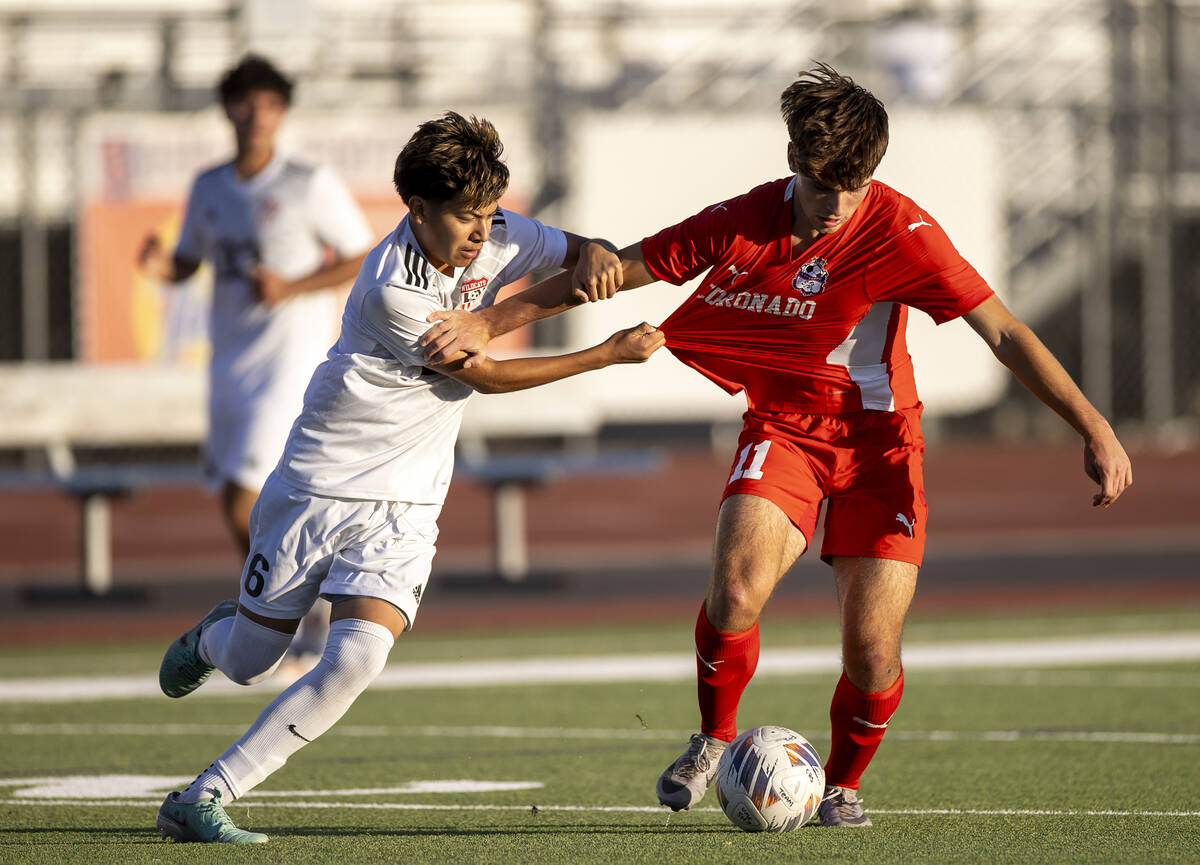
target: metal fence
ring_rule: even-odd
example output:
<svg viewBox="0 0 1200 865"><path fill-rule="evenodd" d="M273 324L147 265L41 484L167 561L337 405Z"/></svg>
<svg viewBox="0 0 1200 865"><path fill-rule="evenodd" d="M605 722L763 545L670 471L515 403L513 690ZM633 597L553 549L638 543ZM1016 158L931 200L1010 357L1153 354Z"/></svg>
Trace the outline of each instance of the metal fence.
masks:
<svg viewBox="0 0 1200 865"><path fill-rule="evenodd" d="M614 0L459 0L388 2L163 0L156 3L39 4L0 12L0 65L7 83L0 97L0 329L0 360L72 359L76 351L77 138L80 123L93 111L123 109L174 113L207 105L218 73L248 47L275 56L303 80L302 105L354 107L365 113L458 103L512 107L527 117L539 156L534 212L550 211L570 186L571 114L581 106L604 111L650 108L664 116L692 109L731 110L750 104L773 106L783 83L812 58L826 59L868 85L891 106L913 104L935 110L966 105L985 111L1002 138L1011 300L1106 413L1153 436L1193 432L1200 409L1200 344L1191 337L1200 319L1200 56L1186 48L1200 43L1200 3L1195 0L944 0L912 3L683 0L631 3ZM1015 387L997 408L946 425L950 434L1041 435L1043 412Z"/></svg>

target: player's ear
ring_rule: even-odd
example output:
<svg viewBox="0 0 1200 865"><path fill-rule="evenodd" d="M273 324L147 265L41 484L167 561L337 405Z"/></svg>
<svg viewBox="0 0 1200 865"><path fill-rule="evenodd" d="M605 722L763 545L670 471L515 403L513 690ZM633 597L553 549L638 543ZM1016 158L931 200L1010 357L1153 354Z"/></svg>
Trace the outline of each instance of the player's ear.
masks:
<svg viewBox="0 0 1200 865"><path fill-rule="evenodd" d="M413 221L419 224L423 224L427 216L427 208L425 200L421 197L413 194L409 199L408 204L408 208Z"/></svg>
<svg viewBox="0 0 1200 865"><path fill-rule="evenodd" d="M787 146L787 158L789 169L793 174L798 173L798 160L795 145L790 139Z"/></svg>

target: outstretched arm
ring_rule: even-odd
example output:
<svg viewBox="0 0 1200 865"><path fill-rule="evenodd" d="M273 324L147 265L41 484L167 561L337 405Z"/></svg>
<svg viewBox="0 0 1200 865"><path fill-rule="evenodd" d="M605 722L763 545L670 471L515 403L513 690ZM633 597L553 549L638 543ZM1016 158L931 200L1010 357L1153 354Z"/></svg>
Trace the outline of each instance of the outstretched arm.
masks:
<svg viewBox="0 0 1200 865"><path fill-rule="evenodd" d="M483 353L490 339L529 323L558 314L582 302L574 287L575 273L565 271L538 283L492 307L477 312L449 311L434 312L427 319L435 324L420 338L427 361L441 363L459 353L465 353L464 367L470 369ZM644 264L639 243L623 248L617 255L621 266L620 290L627 290L645 285L656 280Z"/></svg>
<svg viewBox="0 0 1200 865"><path fill-rule="evenodd" d="M1030 391L1071 425L1084 438L1084 472L1101 487L1093 498L1093 506L1109 507L1132 482L1132 472L1130 460L1108 422L1086 398L1065 370L1033 332L1010 312L998 298L992 297L966 315L966 320L988 345L999 360L1007 366Z"/></svg>
<svg viewBox="0 0 1200 865"><path fill-rule="evenodd" d="M465 366L466 354L446 364L433 365L432 368L465 383L481 393L500 393L526 389L581 373L619 363L640 363L646 360L666 342L661 331L645 322L634 327L619 331L600 344L584 350L560 356L537 358L524 358L496 361L484 355L473 357L474 363L470 368Z"/></svg>

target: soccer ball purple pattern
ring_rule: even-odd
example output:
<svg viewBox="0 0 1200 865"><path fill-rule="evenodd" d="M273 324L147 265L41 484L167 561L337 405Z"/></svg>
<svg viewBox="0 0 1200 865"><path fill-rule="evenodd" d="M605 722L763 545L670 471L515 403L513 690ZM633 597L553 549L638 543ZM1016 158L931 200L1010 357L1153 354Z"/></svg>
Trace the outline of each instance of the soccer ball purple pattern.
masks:
<svg viewBox="0 0 1200 865"><path fill-rule="evenodd" d="M815 814L824 792L825 778L821 760L815 749L803 736L789 729L776 726L761 726L742 733L730 743L719 763L716 781L718 799L724 812L737 827L750 832L786 832L801 827Z"/></svg>

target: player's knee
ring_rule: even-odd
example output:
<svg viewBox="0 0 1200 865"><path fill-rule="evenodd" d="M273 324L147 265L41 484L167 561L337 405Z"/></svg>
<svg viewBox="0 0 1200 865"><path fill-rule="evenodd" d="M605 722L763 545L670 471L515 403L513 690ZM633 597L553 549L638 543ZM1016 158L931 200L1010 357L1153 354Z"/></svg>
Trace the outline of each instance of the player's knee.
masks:
<svg viewBox="0 0 1200 865"><path fill-rule="evenodd" d="M235 619L227 638L214 645L206 645L211 661L231 681L240 685L255 685L269 677L280 664L292 640L292 635L259 624L240 614ZM208 642L210 634L206 630L203 638Z"/></svg>
<svg viewBox="0 0 1200 865"><path fill-rule="evenodd" d="M326 645L319 664L325 668L327 674L324 678L330 685L344 691L360 692L376 678L383 669L394 641L391 632L384 626L368 621L356 619L343 619L331 623Z"/></svg>
<svg viewBox="0 0 1200 865"><path fill-rule="evenodd" d="M872 692L885 689L898 677L901 667L898 647L889 644L853 642L843 646L843 662L848 676L855 685L868 692Z"/></svg>
<svg viewBox="0 0 1200 865"><path fill-rule="evenodd" d="M761 614L762 602L759 593L755 591L751 585L742 581L731 581L714 588L706 602L706 612L710 622L718 631L739 632L751 627Z"/></svg>
<svg viewBox="0 0 1200 865"><path fill-rule="evenodd" d="M222 672L233 682L240 685L252 685L257 684L267 679L274 674L284 655L282 651L275 659L259 657L242 657L236 656L228 660L222 666Z"/></svg>
<svg viewBox="0 0 1200 865"><path fill-rule="evenodd" d="M367 647L359 646L335 646L331 652L327 646L320 662L327 666L332 674L348 683L359 682L364 686L377 677L384 667L388 652L377 646Z"/></svg>

